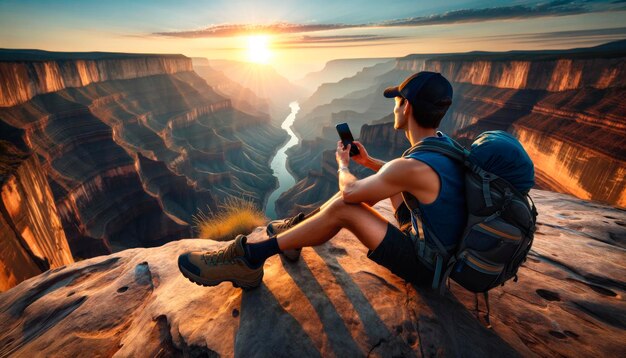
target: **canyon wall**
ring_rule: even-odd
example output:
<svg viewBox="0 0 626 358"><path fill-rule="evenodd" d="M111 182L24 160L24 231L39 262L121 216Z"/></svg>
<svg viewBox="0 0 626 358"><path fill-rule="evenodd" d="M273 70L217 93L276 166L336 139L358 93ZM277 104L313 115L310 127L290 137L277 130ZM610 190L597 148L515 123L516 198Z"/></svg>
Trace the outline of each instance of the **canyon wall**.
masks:
<svg viewBox="0 0 626 358"><path fill-rule="evenodd" d="M71 87L82 87L93 83L111 80L119 80L156 75L192 71L192 65L189 59L181 55L160 55L102 54L94 53L93 59L76 59L75 54L57 55L43 51L32 52L26 56L22 53L17 57L4 49L0 54L0 107L8 107L27 101L37 95L57 91Z"/></svg>
<svg viewBox="0 0 626 358"><path fill-rule="evenodd" d="M626 40L592 48L557 51L516 51L505 53L475 53L444 55L413 55L398 59L395 69L377 78L375 83L312 109L309 115L296 121L295 127L307 136L330 136L323 128L341 119L351 124L356 138L356 126L364 123L389 123L378 127L361 127L362 140L375 139L388 144L389 150L380 152L381 158L390 157L398 147L408 144L403 138L391 135L393 116L372 122L365 113L353 112L357 108L373 108L373 113L380 114L384 103L381 88L395 80L394 86L401 82L397 77L421 71L440 72L451 81L454 89L453 103L440 125L440 129L467 146L483 131L499 129L513 133L528 151L535 165L537 187L574 195L583 199L600 201L622 208L626 208L626 101ZM304 170L317 170L321 165L307 162L306 152L313 153L333 148L320 146L314 149L309 145L308 149L292 148L293 152L300 154L289 161L294 172L301 174L303 181L306 176L298 165L305 162ZM318 156L310 155L309 159L319 163ZM387 100L389 114L393 107L391 100ZM308 190L312 190L313 181L309 178ZM305 206L312 203L297 202Z"/></svg>
<svg viewBox="0 0 626 358"><path fill-rule="evenodd" d="M512 54L508 57L497 57L493 59L489 56L473 55L443 57L428 60L407 58L399 59L397 63L397 69L413 72L427 71L440 72L451 82L502 88L538 90L544 90L554 92L579 89L585 87L591 87L601 89L626 86L626 64L622 57L612 58L560 58L556 56L552 59L532 58L532 55L516 56Z"/></svg>
<svg viewBox="0 0 626 358"><path fill-rule="evenodd" d="M287 135L271 124L266 116L256 116L233 109L230 99L219 95L191 70L191 60L182 56L152 56L113 54L63 54L45 53L46 60L40 63L41 55L17 50L10 57L6 51L0 53L0 66L14 75L14 80L2 82L12 99L11 106L0 108L1 139L15 143L20 142L41 160L41 169L48 181L64 231L73 255L82 258L105 254L132 247L158 246L166 242L194 235L193 217L200 210L217 210L220 202L232 196L246 197L260 207L276 183L269 165L270 157ZM93 64L85 77L73 71L81 67L83 62ZM38 71L43 64L56 70ZM17 73L27 67L26 76ZM75 56L75 63L66 57Z"/></svg>
<svg viewBox="0 0 626 358"><path fill-rule="evenodd" d="M7 141L0 141L0 189L1 193L0 210L0 291L4 291L29 278L51 269L73 263L74 261L57 212L51 190L37 156L23 152Z"/></svg>

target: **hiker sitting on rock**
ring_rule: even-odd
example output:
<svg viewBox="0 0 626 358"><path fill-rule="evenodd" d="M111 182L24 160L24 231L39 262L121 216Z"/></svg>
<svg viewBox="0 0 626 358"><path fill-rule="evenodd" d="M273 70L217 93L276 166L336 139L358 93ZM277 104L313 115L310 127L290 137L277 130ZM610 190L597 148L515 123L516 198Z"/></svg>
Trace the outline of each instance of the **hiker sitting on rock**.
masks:
<svg viewBox="0 0 626 358"><path fill-rule="evenodd" d="M431 284L434 272L418 259L410 231L417 230L416 223L411 223L411 216L403 202L401 192L411 193L418 200L422 218L445 246L454 246L460 239L467 220L464 193L464 171L461 165L442 154L433 152L420 152L385 163L369 156L363 145L354 141L361 153L353 157L355 162L375 171L375 175L359 180L348 170L350 146L344 147L339 141L336 152L340 191L312 213L268 224L269 239L256 243L246 243L246 236L240 235L227 248L214 252L188 252L179 256L178 262L181 272L192 281L203 285L214 286L224 281L231 281L235 287L254 288L262 283L264 261L269 257L282 252L290 259L297 261L301 247L320 245L331 239L343 228L349 229L368 249L368 257L408 281L419 284ZM450 141L449 137L436 130L451 104L453 91L450 83L439 73L421 72L409 77L399 86L386 89L383 96L395 99L394 116L394 129L404 131L412 146L421 141ZM394 226L373 209L372 205L387 198L391 199L401 230Z"/></svg>

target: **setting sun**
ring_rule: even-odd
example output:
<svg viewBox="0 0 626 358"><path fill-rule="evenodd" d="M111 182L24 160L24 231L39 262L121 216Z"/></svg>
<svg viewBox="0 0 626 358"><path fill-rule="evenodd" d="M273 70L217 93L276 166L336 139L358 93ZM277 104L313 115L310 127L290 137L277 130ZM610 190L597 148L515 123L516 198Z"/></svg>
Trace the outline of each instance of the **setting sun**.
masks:
<svg viewBox="0 0 626 358"><path fill-rule="evenodd" d="M248 61L256 63L267 64L272 56L272 55L269 49L269 40L268 36L264 35L254 35L248 37Z"/></svg>

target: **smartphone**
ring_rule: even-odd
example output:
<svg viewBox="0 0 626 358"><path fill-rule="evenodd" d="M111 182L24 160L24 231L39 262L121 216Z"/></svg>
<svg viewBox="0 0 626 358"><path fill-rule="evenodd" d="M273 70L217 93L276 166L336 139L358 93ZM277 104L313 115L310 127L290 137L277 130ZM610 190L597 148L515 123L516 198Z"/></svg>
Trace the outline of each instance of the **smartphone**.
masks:
<svg viewBox="0 0 626 358"><path fill-rule="evenodd" d="M357 146L353 144L354 139L352 134L347 123L341 123L336 125L336 129L343 144L344 148L349 144L351 144L350 155L351 157L360 154Z"/></svg>

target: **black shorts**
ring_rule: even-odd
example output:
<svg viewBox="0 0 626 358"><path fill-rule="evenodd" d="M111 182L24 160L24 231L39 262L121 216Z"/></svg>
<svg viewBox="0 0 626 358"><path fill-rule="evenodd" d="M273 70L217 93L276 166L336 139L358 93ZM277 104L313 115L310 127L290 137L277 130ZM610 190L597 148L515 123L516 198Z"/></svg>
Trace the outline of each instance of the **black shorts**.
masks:
<svg viewBox="0 0 626 358"><path fill-rule="evenodd" d="M386 233L384 238L375 250L368 252L367 257L380 265L385 267L398 276L409 282L422 286L431 286L433 278L433 271L429 269L418 260L413 241L410 237L409 230L411 229L410 220L410 215L403 203L398 209L395 214L401 229L396 227L389 222Z"/></svg>

